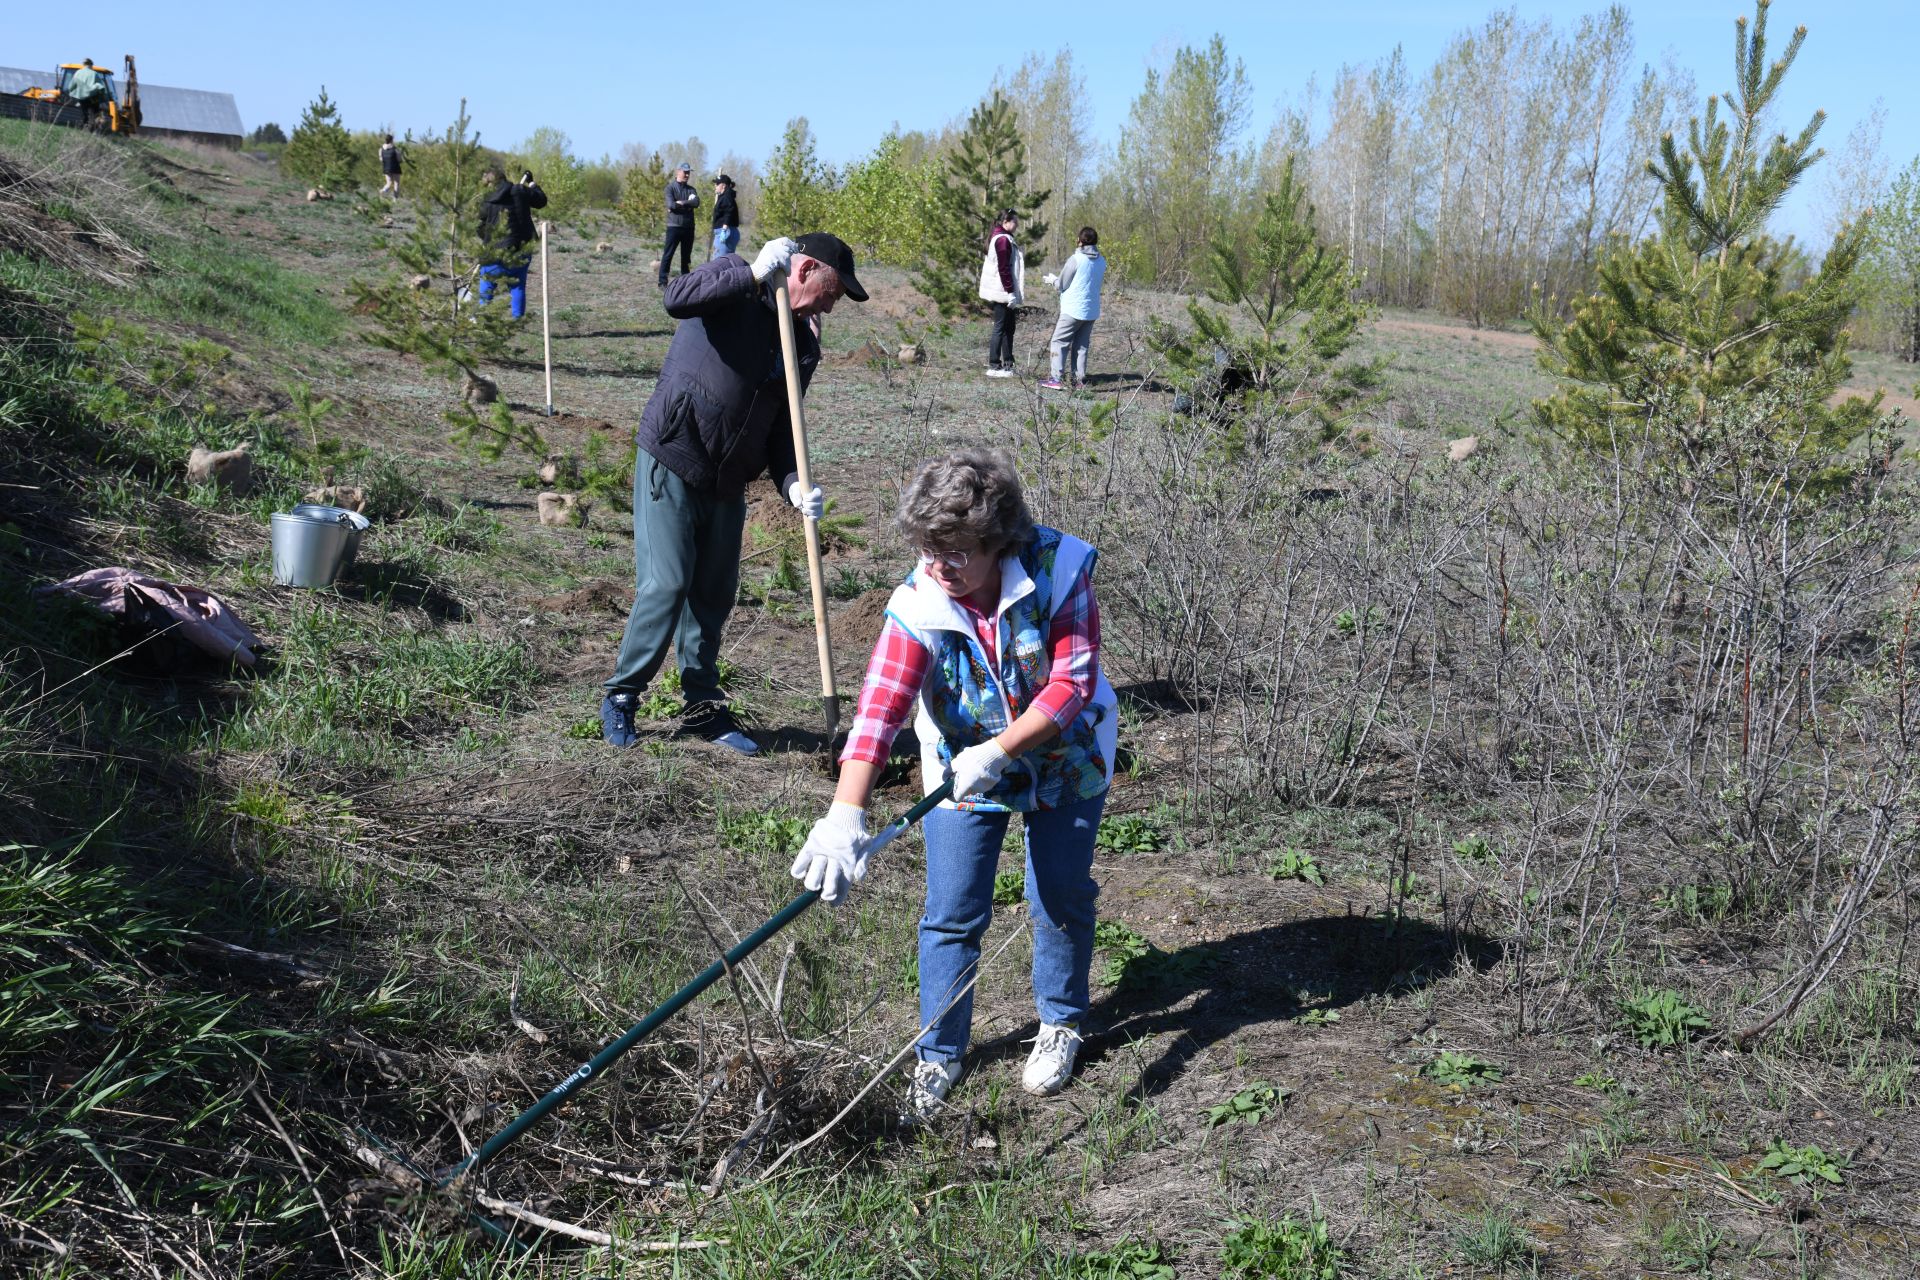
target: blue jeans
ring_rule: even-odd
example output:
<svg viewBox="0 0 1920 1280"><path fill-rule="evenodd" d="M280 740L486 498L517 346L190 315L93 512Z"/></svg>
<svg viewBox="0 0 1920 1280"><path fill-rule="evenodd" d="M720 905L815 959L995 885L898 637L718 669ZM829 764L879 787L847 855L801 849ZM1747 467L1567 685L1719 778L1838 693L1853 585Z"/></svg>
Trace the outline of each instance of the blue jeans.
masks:
<svg viewBox="0 0 1920 1280"><path fill-rule="evenodd" d="M525 302L529 265L525 263L510 267L495 263L481 264L477 286L477 295L481 305L488 303L494 292L496 279L504 279L510 282L509 291L511 315L517 320L525 315Z"/></svg>
<svg viewBox="0 0 1920 1280"><path fill-rule="evenodd" d="M688 703L725 700L719 682L717 648L737 592L746 503L743 496L725 498L693 489L643 449L637 452L633 490L636 591L614 673L605 683L607 693L644 691L657 673L671 643L677 655L684 698Z"/></svg>
<svg viewBox="0 0 1920 1280"><path fill-rule="evenodd" d="M740 230L736 227L717 227L713 230L711 258L715 258L734 252L740 242Z"/></svg>
<svg viewBox="0 0 1920 1280"><path fill-rule="evenodd" d="M916 1046L920 1059L953 1062L963 1057L969 1042L974 990L965 987L973 978L993 907L993 882L1010 813L937 808L924 819L927 869L926 907L919 929L920 1022L928 1028ZM1097 885L1091 875L1095 838L1106 798L1106 794L1059 809L1026 813L1025 818L1026 890L1033 930L1032 987L1040 1019L1048 1023L1078 1023L1090 1007L1089 974L1094 942Z"/></svg>

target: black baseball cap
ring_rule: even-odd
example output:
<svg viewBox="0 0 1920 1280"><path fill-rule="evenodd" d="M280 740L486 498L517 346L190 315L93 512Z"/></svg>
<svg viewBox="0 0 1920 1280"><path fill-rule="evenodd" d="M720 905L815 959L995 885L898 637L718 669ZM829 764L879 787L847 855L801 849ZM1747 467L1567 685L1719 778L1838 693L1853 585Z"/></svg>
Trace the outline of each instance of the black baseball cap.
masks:
<svg viewBox="0 0 1920 1280"><path fill-rule="evenodd" d="M835 235L823 232L812 232L796 238L796 251L826 263L834 268L841 281L845 296L857 302L865 302L869 295L856 279L854 257L849 247Z"/></svg>

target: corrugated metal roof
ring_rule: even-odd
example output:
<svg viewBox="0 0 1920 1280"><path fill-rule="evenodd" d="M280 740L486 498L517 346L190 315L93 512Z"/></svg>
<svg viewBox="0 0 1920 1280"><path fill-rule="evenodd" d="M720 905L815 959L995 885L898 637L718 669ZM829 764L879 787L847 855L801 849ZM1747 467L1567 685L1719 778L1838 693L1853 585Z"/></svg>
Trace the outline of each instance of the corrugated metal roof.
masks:
<svg viewBox="0 0 1920 1280"><path fill-rule="evenodd" d="M0 67L0 93L19 94L30 88L47 86L51 78L50 72L46 70L34 71L10 67Z"/></svg>
<svg viewBox="0 0 1920 1280"><path fill-rule="evenodd" d="M230 93L187 89L147 83L140 83L140 98L143 124L152 128L243 137L244 130L236 102ZM18 94L31 87L44 87L52 84L54 73L49 70L34 71L20 68L0 67L0 93ZM118 92L120 76L115 75L115 87Z"/></svg>
<svg viewBox="0 0 1920 1280"><path fill-rule="evenodd" d="M225 135L240 137L245 133L233 94L154 85L141 81L139 88L141 122L144 127Z"/></svg>

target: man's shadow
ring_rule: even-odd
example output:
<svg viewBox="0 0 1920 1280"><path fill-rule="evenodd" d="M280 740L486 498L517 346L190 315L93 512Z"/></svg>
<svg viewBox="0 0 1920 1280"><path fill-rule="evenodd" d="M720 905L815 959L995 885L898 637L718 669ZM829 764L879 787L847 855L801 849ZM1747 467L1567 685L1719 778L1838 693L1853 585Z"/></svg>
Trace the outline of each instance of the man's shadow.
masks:
<svg viewBox="0 0 1920 1280"><path fill-rule="evenodd" d="M1151 951L1126 963L1122 980L1094 1004L1084 1025L1087 1035L1080 1063L1093 1065L1126 1046L1174 1033L1125 1093L1136 1104L1166 1091L1197 1056L1250 1025L1300 1020L1316 1010L1334 1012L1375 995L1412 993L1467 966L1483 972L1499 959L1499 944L1470 929L1448 929L1422 920L1352 914L1287 921L1171 952ZM1020 1056L1038 1027L1030 1021L1024 1027L976 1047L981 1063ZM1098 979L1112 952L1096 951L1093 971Z"/></svg>

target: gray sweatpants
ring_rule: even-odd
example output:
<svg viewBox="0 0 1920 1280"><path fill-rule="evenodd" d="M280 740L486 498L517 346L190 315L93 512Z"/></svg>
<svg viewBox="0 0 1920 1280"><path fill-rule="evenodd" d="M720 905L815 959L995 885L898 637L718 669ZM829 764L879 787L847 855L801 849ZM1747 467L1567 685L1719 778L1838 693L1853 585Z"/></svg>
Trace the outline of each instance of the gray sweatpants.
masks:
<svg viewBox="0 0 1920 1280"><path fill-rule="evenodd" d="M1084 382L1088 351L1095 319L1077 319L1061 314L1051 339L1051 377L1056 380L1062 379L1069 349L1072 354L1072 380L1076 383Z"/></svg>
<svg viewBox="0 0 1920 1280"><path fill-rule="evenodd" d="M626 626L615 672L605 684L606 692L643 692L658 672L671 642L676 652L686 702L723 701L717 665L718 644L738 590L740 554L746 507L744 495L728 499L688 488L683 480L643 450L636 457L633 496L637 594Z"/></svg>

